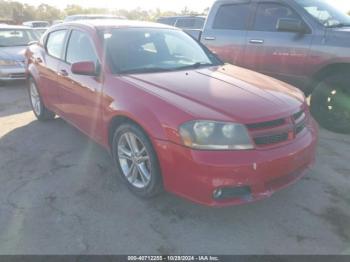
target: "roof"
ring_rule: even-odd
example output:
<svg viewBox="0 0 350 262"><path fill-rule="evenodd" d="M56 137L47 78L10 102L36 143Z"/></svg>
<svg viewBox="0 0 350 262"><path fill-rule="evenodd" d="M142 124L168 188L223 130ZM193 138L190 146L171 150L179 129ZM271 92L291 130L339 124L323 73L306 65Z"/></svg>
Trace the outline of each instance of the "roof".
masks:
<svg viewBox="0 0 350 262"><path fill-rule="evenodd" d="M107 14L78 14L74 15L66 16L68 17L78 17L82 16L87 17L97 17L101 16L108 17L115 17L115 15Z"/></svg>
<svg viewBox="0 0 350 262"><path fill-rule="evenodd" d="M182 18L201 18L206 19L206 16L202 15L186 15L182 16L162 16L157 19L173 18L177 19Z"/></svg>
<svg viewBox="0 0 350 262"><path fill-rule="evenodd" d="M41 21L37 20L39 21L26 21L22 23L50 23L47 21Z"/></svg>
<svg viewBox="0 0 350 262"><path fill-rule="evenodd" d="M87 26L95 28L118 28L125 27L144 28L162 28L175 29L175 27L170 26L162 24L151 22L141 21L129 20L107 19L100 19L102 20L96 19L98 20L82 20L69 22L57 25L58 26L70 25Z"/></svg>
<svg viewBox="0 0 350 262"><path fill-rule="evenodd" d="M25 26L10 25L4 24L0 24L0 29L20 29L33 30L33 28Z"/></svg>

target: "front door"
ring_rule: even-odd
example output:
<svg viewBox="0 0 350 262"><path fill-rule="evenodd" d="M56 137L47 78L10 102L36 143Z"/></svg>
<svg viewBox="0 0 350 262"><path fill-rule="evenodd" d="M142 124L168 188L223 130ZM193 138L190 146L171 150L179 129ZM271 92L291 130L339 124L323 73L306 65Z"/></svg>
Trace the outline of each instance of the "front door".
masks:
<svg viewBox="0 0 350 262"><path fill-rule="evenodd" d="M312 42L312 36L311 31L303 33L289 32L282 32L277 30L277 25L279 20L284 18L301 20L300 16L289 6L276 2L260 2L256 7L256 15L252 25L252 30L248 31L247 36L247 42L243 66L289 82L296 82L305 78L305 63L309 54L310 49ZM303 20L302 23L307 29L308 27Z"/></svg>
<svg viewBox="0 0 350 262"><path fill-rule="evenodd" d="M246 43L246 39L247 29L251 14L251 4L249 3L235 3L222 5L220 4L214 5L212 12L216 14L215 17L209 17L205 29L201 38L202 43L206 45L207 47L221 58L225 62L237 65L241 65L243 61L242 60L244 56L244 50Z"/></svg>
<svg viewBox="0 0 350 262"><path fill-rule="evenodd" d="M64 117L84 132L92 137L97 138L95 130L100 124L101 119L100 100L102 93L102 84L99 77L83 75L78 75L71 72L71 65L78 62L85 62L87 61L94 62L98 67L99 61L94 44L88 33L78 30L72 30L68 41L67 46L65 61L60 64L59 71L59 81L61 84L60 95L63 105Z"/></svg>

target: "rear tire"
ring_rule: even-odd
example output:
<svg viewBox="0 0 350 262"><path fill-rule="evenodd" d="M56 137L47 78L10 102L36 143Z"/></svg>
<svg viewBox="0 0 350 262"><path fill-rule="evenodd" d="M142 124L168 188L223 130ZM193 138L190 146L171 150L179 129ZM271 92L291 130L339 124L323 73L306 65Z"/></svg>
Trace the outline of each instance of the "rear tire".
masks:
<svg viewBox="0 0 350 262"><path fill-rule="evenodd" d="M46 108L40 95L37 86L35 82L31 77L29 80L29 90L28 88L29 93L30 103L34 114L39 121L46 121L53 120L55 117L55 113Z"/></svg>
<svg viewBox="0 0 350 262"><path fill-rule="evenodd" d="M311 98L311 111L316 120L320 123L320 125L327 129L338 133L349 134L350 132L350 79L349 72L343 72L328 76L318 83L313 92Z"/></svg>
<svg viewBox="0 0 350 262"><path fill-rule="evenodd" d="M144 198L151 198L156 196L162 192L163 188L162 178L157 155L149 138L141 128L135 124L131 123L124 123L115 130L112 145L112 155L122 179L125 181L131 191L138 196Z"/></svg>

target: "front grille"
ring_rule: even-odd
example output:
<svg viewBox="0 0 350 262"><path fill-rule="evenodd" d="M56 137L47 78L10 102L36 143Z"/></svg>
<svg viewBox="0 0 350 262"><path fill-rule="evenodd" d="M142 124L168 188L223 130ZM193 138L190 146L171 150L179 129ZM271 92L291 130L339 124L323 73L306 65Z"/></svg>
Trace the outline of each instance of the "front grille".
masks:
<svg viewBox="0 0 350 262"><path fill-rule="evenodd" d="M256 145L259 147L271 146L291 140L296 138L296 136L306 129L307 121L307 117L305 111L301 110L296 113L291 115L288 117L266 122L247 124L247 127Z"/></svg>
<svg viewBox="0 0 350 262"><path fill-rule="evenodd" d="M255 144L258 145L262 146L264 145L268 145L280 143L288 140L288 133L280 133L282 134L268 135L270 136L255 137L254 140Z"/></svg>
<svg viewBox="0 0 350 262"><path fill-rule="evenodd" d="M306 126L304 122L300 123L296 128L295 133L298 134L302 132Z"/></svg>
<svg viewBox="0 0 350 262"><path fill-rule="evenodd" d="M284 124L285 124L285 119L280 119L276 120L267 122L263 122L250 124L247 125L248 129L260 129L276 127L280 126Z"/></svg>
<svg viewBox="0 0 350 262"><path fill-rule="evenodd" d="M23 73L12 73L14 74L10 74L9 77L14 79L21 78L25 78L25 74Z"/></svg>
<svg viewBox="0 0 350 262"><path fill-rule="evenodd" d="M298 120L299 119L304 115L304 111L303 110L293 115L294 120Z"/></svg>

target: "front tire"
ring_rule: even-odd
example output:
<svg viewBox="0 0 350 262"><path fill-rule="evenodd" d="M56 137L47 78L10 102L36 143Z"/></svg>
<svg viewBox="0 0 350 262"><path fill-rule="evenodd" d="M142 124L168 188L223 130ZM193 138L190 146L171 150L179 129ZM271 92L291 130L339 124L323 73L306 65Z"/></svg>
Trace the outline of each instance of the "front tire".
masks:
<svg viewBox="0 0 350 262"><path fill-rule="evenodd" d="M53 120L55 117L55 113L54 113L46 108L40 95L37 86L35 82L31 77L29 80L29 94L31 106L34 114L39 121L44 121Z"/></svg>
<svg viewBox="0 0 350 262"><path fill-rule="evenodd" d="M132 123L125 123L117 128L114 134L112 148L112 155L121 176L128 186L131 191L137 195L144 198L150 198L155 196L162 192L162 179L157 156L155 151L148 137L140 127Z"/></svg>
<svg viewBox="0 0 350 262"><path fill-rule="evenodd" d="M327 129L338 133L349 134L350 132L350 80L349 73L339 73L327 77L320 82L315 88L312 94L311 101L311 111L316 120L320 123L320 125Z"/></svg>

